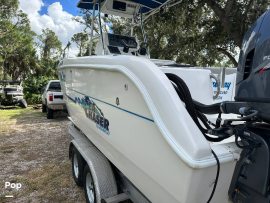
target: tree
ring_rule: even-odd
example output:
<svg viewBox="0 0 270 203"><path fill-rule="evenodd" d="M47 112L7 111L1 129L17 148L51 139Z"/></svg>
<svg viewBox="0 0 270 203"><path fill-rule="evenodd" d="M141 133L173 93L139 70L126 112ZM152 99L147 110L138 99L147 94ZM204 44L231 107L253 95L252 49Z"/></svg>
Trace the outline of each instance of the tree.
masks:
<svg viewBox="0 0 270 203"><path fill-rule="evenodd" d="M15 16L18 9L18 0L10 0L8 1L4 0L0 0L0 38L1 38L5 35L11 30L7 28L11 27L9 26L12 24L12 27L16 27L16 23L14 24L13 25L11 21L12 17L14 17Z"/></svg>
<svg viewBox="0 0 270 203"><path fill-rule="evenodd" d="M40 52L39 57L35 59L38 63L38 68L30 74L28 74L26 79L25 79L23 84L24 88L25 97L28 103L41 103L41 89L49 80L57 78L57 67L61 53L61 43L54 32L48 29L43 29L41 35L37 36L38 42L38 47Z"/></svg>
<svg viewBox="0 0 270 203"><path fill-rule="evenodd" d="M230 43L234 46L240 48L242 44L242 40L244 35L247 30L266 9L267 9L270 2L269 0L246 0L248 1L234 0L219 1L209 0L202 0L202 3L205 3L214 13L215 21L219 23L220 29L219 31L226 37L227 46L224 45L217 47L217 51L225 55L230 58L234 65L237 65L236 59L235 62L231 53L228 46Z"/></svg>
<svg viewBox="0 0 270 203"><path fill-rule="evenodd" d="M91 53L94 54L95 48L97 44L99 38L97 36L101 35L100 34L99 25L98 11L95 12L95 15L93 27L93 38L89 40L85 40L86 36L86 33L91 33L92 23L92 11L91 11L83 9L80 10L81 16L74 17L73 20L80 23L86 27L82 33L84 33L84 36L81 34L77 36L72 36L77 38L75 39L74 37L73 40L78 46L77 42L81 41L82 40L77 37L83 37L83 39L82 39L84 43L83 48L84 46L86 50L83 54L82 52L81 55L87 56L88 54L89 56L90 48L92 46ZM110 19L109 21L102 13L101 18L102 24L106 24L110 23ZM102 29L103 32L108 32L107 27L108 26L103 26ZM79 52L79 57L80 55L80 53Z"/></svg>
<svg viewBox="0 0 270 203"><path fill-rule="evenodd" d="M18 9L18 1L16 0L6 1L0 0L0 61L0 66L3 70L5 78L9 77L14 80L21 79L25 78L27 74L33 70L37 67L36 58L36 52L35 52L33 39L34 33L31 31L29 21L26 14L19 10Z"/></svg>
<svg viewBox="0 0 270 203"><path fill-rule="evenodd" d="M237 66L237 61L235 58L240 49L243 37L248 28L267 8L269 4L269 0L250 0L246 1L236 0L223 0L219 1L209 0L183 0L176 6L171 8L166 12L158 14L150 18L146 25L146 30L148 37L151 50L151 56L167 59L174 59L179 62L202 66L211 65L222 65L221 63L232 66Z"/></svg>
<svg viewBox="0 0 270 203"><path fill-rule="evenodd" d="M208 7L212 9L219 21L223 30L234 42L238 47L241 47L243 37L245 33L248 28L267 8L270 2L269 0L246 0L248 1L232 0L222 1L220 2L212 0L202 0Z"/></svg>
<svg viewBox="0 0 270 203"><path fill-rule="evenodd" d="M168 9L161 9L160 12L150 17L145 23L145 31L148 38L148 44L150 48L151 58L172 59L178 62L200 66L237 66L237 59L244 34L247 30L266 9L270 3L270 0L222 0L218 1L212 0L181 0L177 5ZM130 34L126 28L130 28L131 21L119 17L113 18L102 18L114 33L121 34ZM91 13L87 11L82 11L82 18L77 18L77 21L85 24L87 29L91 28ZM142 33L138 27L135 30L135 34L139 37L140 41L143 41ZM98 33L98 28L95 23L94 28L95 32Z"/></svg>
<svg viewBox="0 0 270 203"><path fill-rule="evenodd" d="M79 53L78 56L83 56L87 52L88 46L88 34L84 32L82 32L74 34L71 40L72 41L76 43L79 49Z"/></svg>
<svg viewBox="0 0 270 203"><path fill-rule="evenodd" d="M42 34L38 36L39 41L38 44L41 51L40 67L41 67L39 71L38 70L37 75L42 75L49 77L49 78L53 78L57 77L57 67L61 53L62 49L62 45L60 41L56 35L53 31L47 28L42 30Z"/></svg>
<svg viewBox="0 0 270 203"><path fill-rule="evenodd" d="M47 28L42 30L42 34L39 36L38 37L40 41L41 53L41 58L45 60L56 58L61 54L61 47L62 45L60 41L56 35L53 31Z"/></svg>
<svg viewBox="0 0 270 203"><path fill-rule="evenodd" d="M18 0L0 0L0 73L2 69L4 74L0 74L1 77L4 77L4 79L23 80L24 92L26 96L27 100L35 103L40 101L40 88L49 80L57 77L57 73L56 68L61 51L61 44L53 31L47 29L43 30L42 34L38 36L39 42L39 50L41 50L40 57L37 56L36 51L37 47L35 41L36 34L31 31L29 21L27 15L20 10L18 10Z"/></svg>

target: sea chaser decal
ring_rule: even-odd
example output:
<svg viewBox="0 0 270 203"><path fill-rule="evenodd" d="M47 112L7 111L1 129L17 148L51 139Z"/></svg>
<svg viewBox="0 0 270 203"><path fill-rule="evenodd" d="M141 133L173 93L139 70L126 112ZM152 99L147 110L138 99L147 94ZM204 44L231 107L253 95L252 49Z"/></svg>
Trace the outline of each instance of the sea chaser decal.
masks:
<svg viewBox="0 0 270 203"><path fill-rule="evenodd" d="M75 103L78 104L83 107L86 117L95 122L98 129L109 135L110 134L109 127L109 120L105 118L103 113L101 110L94 102L90 97L86 96L82 97L75 97Z"/></svg>

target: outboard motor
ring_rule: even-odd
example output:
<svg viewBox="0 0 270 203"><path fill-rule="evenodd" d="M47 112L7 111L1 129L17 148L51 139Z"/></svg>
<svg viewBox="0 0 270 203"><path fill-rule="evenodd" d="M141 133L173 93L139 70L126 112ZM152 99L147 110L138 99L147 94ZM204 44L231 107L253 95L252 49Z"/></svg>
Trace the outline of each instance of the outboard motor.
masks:
<svg viewBox="0 0 270 203"><path fill-rule="evenodd" d="M239 147L243 148L240 159L237 163L231 183L229 191L229 197L234 202L240 202L247 203L251 202L266 203L270 202L270 128L270 97L270 9L259 18L246 34L244 38L239 60L239 65L237 71L237 78L235 102L222 104L227 107L228 113L237 113L243 116L249 116L245 123L234 128L234 132L236 137L236 142ZM238 141L239 136L241 139L241 145Z"/></svg>
<svg viewBox="0 0 270 203"><path fill-rule="evenodd" d="M235 101L248 102L250 107L253 107L258 110L260 115L266 122L270 122L270 11L268 10L256 21L244 37L241 53L240 52L239 65L237 71L237 75L236 92Z"/></svg>

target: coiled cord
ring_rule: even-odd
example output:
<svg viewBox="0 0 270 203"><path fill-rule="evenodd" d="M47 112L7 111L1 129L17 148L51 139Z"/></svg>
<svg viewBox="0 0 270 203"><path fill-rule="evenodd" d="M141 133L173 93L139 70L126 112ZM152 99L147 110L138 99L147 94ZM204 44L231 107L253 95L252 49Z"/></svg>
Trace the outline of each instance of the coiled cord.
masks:
<svg viewBox="0 0 270 203"><path fill-rule="evenodd" d="M208 132L208 129L205 129L201 124L199 121L199 118L205 126L207 128L211 127L208 125L207 125L200 112L196 110L194 103L189 90L185 82L178 76L171 73L166 73L166 75L171 81L180 99L185 103L187 111L188 111L191 117L203 134L206 139L211 142L218 142L223 140L224 138L215 137L211 137L205 134Z"/></svg>

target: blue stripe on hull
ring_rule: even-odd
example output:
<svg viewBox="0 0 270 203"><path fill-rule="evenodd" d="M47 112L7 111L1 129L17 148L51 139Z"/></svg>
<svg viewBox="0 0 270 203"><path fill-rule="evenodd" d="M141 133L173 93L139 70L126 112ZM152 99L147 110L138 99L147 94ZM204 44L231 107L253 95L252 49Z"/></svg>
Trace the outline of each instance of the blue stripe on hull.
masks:
<svg viewBox="0 0 270 203"><path fill-rule="evenodd" d="M133 115L139 117L148 121L154 122L154 120L141 115L130 111L114 105L109 103L93 97L87 95L76 90L70 88L66 88L68 89L75 92L80 94L84 96L86 96L92 99L100 102L113 107L123 111L125 112ZM68 95L66 94L65 94L69 100L70 99L72 102L76 103L75 99L74 99Z"/></svg>

